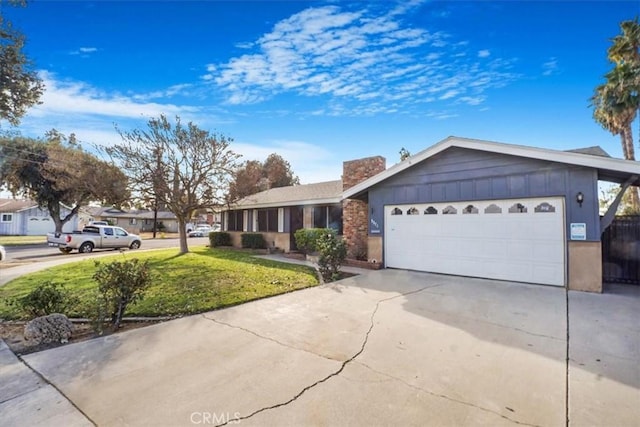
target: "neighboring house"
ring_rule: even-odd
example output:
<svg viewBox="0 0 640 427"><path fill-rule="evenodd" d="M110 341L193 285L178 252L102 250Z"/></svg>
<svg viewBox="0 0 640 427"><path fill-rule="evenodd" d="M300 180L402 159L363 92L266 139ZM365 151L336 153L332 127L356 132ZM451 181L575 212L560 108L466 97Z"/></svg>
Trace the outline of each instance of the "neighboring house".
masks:
<svg viewBox="0 0 640 427"><path fill-rule="evenodd" d="M333 181L335 191L328 200L323 200L318 190L326 183L269 190L242 200L223 214L224 229L231 231L238 246L240 231L264 231L270 245L291 251L291 235L296 228L316 226L312 209L332 206L337 213L341 202L343 214L343 234L351 251L364 249L370 261L381 262L386 267L568 287L568 289L602 292L601 234L609 225L617 207L614 203L603 218L599 217L598 180L621 184L625 188L631 185L640 187L640 163L610 158L598 147L568 152L454 137L450 137L385 170L385 158L376 157L344 162L342 188L338 188L340 181ZM301 195L294 197L296 187L300 187ZM293 218L300 218L302 212L302 225Z"/></svg>
<svg viewBox="0 0 640 427"><path fill-rule="evenodd" d="M151 231L153 230L153 211L141 210L126 211L112 207L93 207L89 206L84 209L91 212L91 221L99 220L108 222L113 225L119 226L132 233L137 233ZM174 215L169 212L158 212L158 221L163 223L167 232L177 232L177 221Z"/></svg>
<svg viewBox="0 0 640 427"><path fill-rule="evenodd" d="M46 209L42 209L33 201L29 200L7 199L0 199L0 235L44 235L55 230L55 225L53 220ZM78 228L78 216L75 216L63 226L63 231L70 232ZM63 206L61 210L61 215L66 216L72 209Z"/></svg>

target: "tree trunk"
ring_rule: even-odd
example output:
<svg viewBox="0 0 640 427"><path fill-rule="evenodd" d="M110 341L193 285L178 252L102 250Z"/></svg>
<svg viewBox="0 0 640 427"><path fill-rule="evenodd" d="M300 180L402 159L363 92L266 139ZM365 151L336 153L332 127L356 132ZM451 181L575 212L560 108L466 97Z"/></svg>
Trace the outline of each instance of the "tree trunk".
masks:
<svg viewBox="0 0 640 427"><path fill-rule="evenodd" d="M631 124L630 124L622 129L621 135L622 143L624 150L625 160L635 160L635 152L633 144L633 140Z"/></svg>
<svg viewBox="0 0 640 427"><path fill-rule="evenodd" d="M60 218L60 207L59 203L55 202L49 202L47 205L47 209L54 222L55 226L55 233L57 234L62 233L62 229L65 222Z"/></svg>
<svg viewBox="0 0 640 427"><path fill-rule="evenodd" d="M187 253L189 252L187 240L186 224L186 220L182 217L178 217L179 236L180 246L180 253L182 254Z"/></svg>
<svg viewBox="0 0 640 427"><path fill-rule="evenodd" d="M633 140L631 124L623 128L621 134L622 144L625 152L625 156L626 160L635 160L635 153L633 144ZM640 188L632 186L627 189L630 193L629 199L633 212L640 213Z"/></svg>

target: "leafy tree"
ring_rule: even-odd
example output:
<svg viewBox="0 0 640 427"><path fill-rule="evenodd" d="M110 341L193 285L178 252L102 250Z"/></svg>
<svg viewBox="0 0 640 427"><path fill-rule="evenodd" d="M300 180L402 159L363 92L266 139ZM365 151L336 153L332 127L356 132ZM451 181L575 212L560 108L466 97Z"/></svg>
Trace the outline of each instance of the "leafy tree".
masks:
<svg viewBox="0 0 640 427"><path fill-rule="evenodd" d="M73 134L68 138L53 129L47 133L45 140L22 138L0 138L0 179L13 194L23 194L33 200L41 207L47 209L55 224L56 232L61 232L64 224L77 214L81 206L93 201L117 205L128 199L127 178L115 165L100 160L80 147L77 143ZM61 208L64 204L72 210L65 216L61 218Z"/></svg>
<svg viewBox="0 0 640 427"><path fill-rule="evenodd" d="M299 185L299 178L294 175L289 162L276 153L272 153L267 158L263 164L263 174L268 182L269 188L276 188L294 185Z"/></svg>
<svg viewBox="0 0 640 427"><path fill-rule="evenodd" d="M293 173L290 163L276 153L271 153L264 162L253 160L248 161L235 171L227 196L227 201L232 202L268 189L296 185L300 183L299 178Z"/></svg>
<svg viewBox="0 0 640 427"><path fill-rule="evenodd" d="M213 208L220 205L231 174L236 169L236 162L239 156L230 149L231 138L200 129L190 121L185 127L178 116L173 126L165 116L149 119L147 130L134 130L130 132L119 131L124 143L107 148L107 152L117 161L130 179L131 187L140 197L153 196L159 205L164 206L176 216L179 226L181 253L188 253L186 225L196 211L200 209Z"/></svg>
<svg viewBox="0 0 640 427"><path fill-rule="evenodd" d="M3 3L7 3L18 6L26 6L26 0L11 0L4 2L0 1L0 119L4 119L13 125L18 125L21 118L28 108L38 103L44 89L44 85L35 72L31 68L33 63L22 53L26 38L20 32L14 29L11 23L2 16L1 9Z"/></svg>
<svg viewBox="0 0 640 427"><path fill-rule="evenodd" d="M411 157L411 153L404 147L402 147L399 152L400 157L400 161L403 161L410 157Z"/></svg>
<svg viewBox="0 0 640 427"><path fill-rule="evenodd" d="M628 160L635 160L635 152L633 142L632 125L640 108L640 25L637 17L635 20L623 21L620 25L621 33L612 39L612 44L608 50L608 59L614 64L614 68L605 75L605 83L596 87L590 101L594 110L593 117L603 128L615 135L620 135L624 156ZM640 200L637 188L631 188L631 205L634 210L640 211Z"/></svg>
<svg viewBox="0 0 640 427"><path fill-rule="evenodd" d="M263 167L261 161L251 160L246 162L234 172L232 181L229 186L229 190L227 196L228 201L232 202L241 199L245 197L269 189L268 182L263 175Z"/></svg>

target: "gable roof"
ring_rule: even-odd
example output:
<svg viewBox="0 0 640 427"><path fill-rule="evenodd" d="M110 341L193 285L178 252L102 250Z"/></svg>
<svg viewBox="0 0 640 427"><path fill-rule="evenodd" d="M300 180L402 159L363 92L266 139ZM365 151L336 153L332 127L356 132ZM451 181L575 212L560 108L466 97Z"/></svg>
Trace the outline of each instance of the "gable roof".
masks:
<svg viewBox="0 0 640 427"><path fill-rule="evenodd" d="M18 212L32 208L37 207L37 203L31 200L9 199L0 199L0 212Z"/></svg>
<svg viewBox="0 0 640 427"><path fill-rule="evenodd" d="M331 181L309 184L274 188L243 198L233 205L232 208L253 209L257 208L290 206L340 203L342 192L342 180Z"/></svg>
<svg viewBox="0 0 640 427"><path fill-rule="evenodd" d="M597 169L599 179L619 183L624 182L635 174L636 178L633 184L640 186L640 162L618 159L580 152L570 151L565 151L509 144L451 136L374 176L344 191L343 195L344 199L360 195L373 186L409 168L450 148L455 147L548 161Z"/></svg>
<svg viewBox="0 0 640 427"><path fill-rule="evenodd" d="M599 146L591 146L593 147L588 147L575 149L565 150L566 152L570 152L586 154L604 157L611 157L608 153Z"/></svg>

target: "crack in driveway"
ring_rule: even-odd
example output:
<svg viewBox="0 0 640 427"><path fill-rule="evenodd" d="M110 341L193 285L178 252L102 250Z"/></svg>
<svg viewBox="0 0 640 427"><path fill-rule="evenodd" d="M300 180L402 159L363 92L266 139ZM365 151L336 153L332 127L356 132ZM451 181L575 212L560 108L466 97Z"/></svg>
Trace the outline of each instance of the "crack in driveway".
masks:
<svg viewBox="0 0 640 427"><path fill-rule="evenodd" d="M509 417L501 413L475 404L467 401L461 400L442 394L431 391L410 383L399 377L397 377L388 373L377 370L365 363L361 362L355 362L373 372L399 382L412 389L440 398L484 411L501 417L502 418L519 425L534 427L540 427L540 426L519 421Z"/></svg>
<svg viewBox="0 0 640 427"><path fill-rule="evenodd" d="M370 317L370 324L360 348L354 355L342 362L340 367L336 371L313 383L305 387L290 399L284 402L261 408L247 415L228 420L221 424L217 424L216 427L222 427L232 422L235 423L248 419L260 413L281 407L286 406L295 401L308 391L317 386L341 374L347 365L364 352L369 336L373 329L375 316L381 304L390 300L401 297L421 292L435 286L427 286L414 291L404 293L383 299L377 301L374 309ZM208 320L231 327L240 329L262 338L272 341L290 348L296 349L296 348L273 339L269 337L265 337L247 329L228 324L203 316Z"/></svg>

